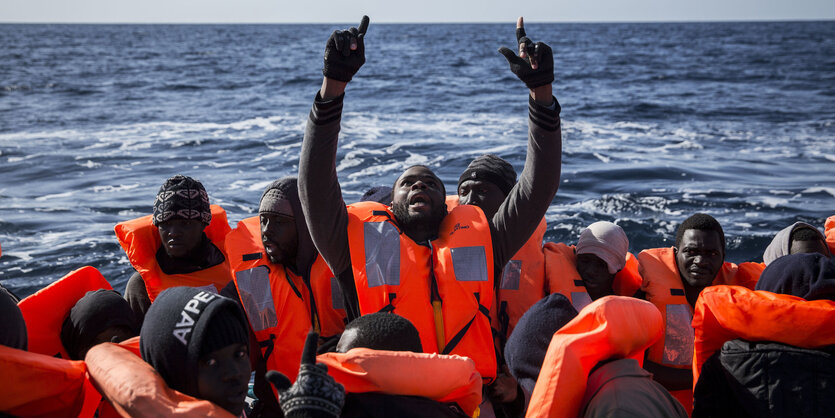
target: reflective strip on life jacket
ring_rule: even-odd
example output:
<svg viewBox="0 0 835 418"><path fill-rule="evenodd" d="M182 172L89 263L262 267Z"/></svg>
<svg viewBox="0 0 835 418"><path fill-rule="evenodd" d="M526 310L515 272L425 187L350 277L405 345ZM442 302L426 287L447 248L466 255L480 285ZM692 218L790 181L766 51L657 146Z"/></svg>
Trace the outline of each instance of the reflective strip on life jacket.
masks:
<svg viewBox="0 0 835 418"><path fill-rule="evenodd" d="M472 416L482 399L482 380L471 359L454 355L444 355L395 351L372 350L365 348L356 348L344 353L327 353L317 357L317 363L328 365L328 374L345 387L346 393L355 393L378 392L394 395L419 396L445 403L456 403L468 416Z"/></svg>
<svg viewBox="0 0 835 418"><path fill-rule="evenodd" d="M835 344L835 301L825 300L807 301L801 298L790 295L777 294L765 291L755 291L739 286L713 286L704 290L697 301L693 323L695 330L695 344L693 360L694 385L697 380L704 362L726 342L738 338L750 341L771 341L803 348L817 348Z"/></svg>
<svg viewBox="0 0 835 418"><path fill-rule="evenodd" d="M659 312L651 303L630 297L606 296L595 301L586 307L571 321L555 333L549 346L527 410L526 417L565 417L576 418L581 411L589 374L600 361L611 359L632 358L642 364L645 349L661 338L663 330L663 321Z"/></svg>
<svg viewBox="0 0 835 418"><path fill-rule="evenodd" d="M0 394L0 411L16 416L29 417L92 417L101 398L98 393L87 380L87 369L83 361L66 360L42 354L19 350L0 345L0 370L3 376L4 384Z"/></svg>
<svg viewBox="0 0 835 418"><path fill-rule="evenodd" d="M523 314L535 303L546 296L545 273L545 260L543 252L542 243L547 227L544 217L534 232L522 247L508 262L503 269L497 298L491 309L492 326L499 331L504 340L508 337Z"/></svg>
<svg viewBox="0 0 835 418"><path fill-rule="evenodd" d="M196 399L168 387L160 375L147 363L127 350L111 343L103 343L95 346L88 351L86 361L90 378L105 397L122 416L213 417L234 418L232 414L208 401Z"/></svg>
<svg viewBox="0 0 835 418"><path fill-rule="evenodd" d="M302 351L307 334L311 327L310 309L306 303L302 292L307 292L306 287L301 279L293 275L286 275L284 266L270 263L264 251L261 239L259 217L255 216L240 221L237 227L226 237L227 258L231 264L236 287L250 326L260 345L261 353L267 364L267 370L278 370L294 382L297 374Z"/></svg>
<svg viewBox="0 0 835 418"><path fill-rule="evenodd" d="M439 229L438 238L427 245L419 245L400 232L389 209L384 205L374 202L362 202L348 206L348 232L352 266L361 314L383 311L394 312L410 320L419 331L424 351L463 355L473 359L482 377L492 380L496 375L496 360L489 320L489 309L493 300L493 263L492 244L488 222L479 208L468 205L458 206L445 217ZM436 329L443 329L443 335L439 335Z"/></svg>
<svg viewBox="0 0 835 418"><path fill-rule="evenodd" d="M143 217L119 223L115 227L115 233L131 264L141 275L145 284L150 300L153 301L160 292L168 288L177 286L202 287L213 285L219 292L231 279L230 268L228 259L222 263L193 273L168 275L162 272L156 261L156 253L161 245L158 229L152 222L152 214ZM225 210L216 205L211 205L212 221L203 231L211 242L222 251L224 250L224 239L231 229L228 224Z"/></svg>
<svg viewBox="0 0 835 418"><path fill-rule="evenodd" d="M63 323L73 307L87 292L102 289L113 289L109 283L95 267L86 266L69 273L65 276L19 302L19 307L26 323L28 339L28 348L30 352L70 359L61 341L60 336Z"/></svg>

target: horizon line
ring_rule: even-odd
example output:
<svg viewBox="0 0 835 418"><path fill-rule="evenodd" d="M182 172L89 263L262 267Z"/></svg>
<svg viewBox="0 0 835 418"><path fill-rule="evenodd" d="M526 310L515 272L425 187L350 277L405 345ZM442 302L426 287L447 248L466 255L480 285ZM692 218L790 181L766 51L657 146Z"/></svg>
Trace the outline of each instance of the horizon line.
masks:
<svg viewBox="0 0 835 418"><path fill-rule="evenodd" d="M35 25L47 24L70 25L317 25L340 24L351 24L350 22L324 21L298 22L282 22L250 21L234 22L200 21L191 22L175 21L148 22L136 21L4 21L0 20L0 25L30 24ZM669 23L768 23L817 22L835 22L835 17L829 18L816 18L805 18L773 19L753 18L749 19L743 18L696 19L682 20L557 20L549 21L526 20L526 23L535 24L569 23L576 24L598 24ZM442 25L465 24L505 24L509 22L503 21L383 21L374 24L392 25L411 24L437 24Z"/></svg>

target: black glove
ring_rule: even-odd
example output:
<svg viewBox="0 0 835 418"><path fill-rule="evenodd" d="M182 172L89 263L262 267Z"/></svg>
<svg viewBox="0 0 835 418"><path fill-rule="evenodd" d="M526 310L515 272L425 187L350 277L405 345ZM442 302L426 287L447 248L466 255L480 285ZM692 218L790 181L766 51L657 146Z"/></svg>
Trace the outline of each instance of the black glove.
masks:
<svg viewBox="0 0 835 418"><path fill-rule="evenodd" d="M345 394L344 387L327 374L327 366L323 364L316 364L316 353L318 341L318 333L311 331L307 337L303 351L299 372L295 383L291 385L289 379L279 372L271 370L266 373L265 378L279 391L280 405L286 418L323 418L338 417L344 404Z"/></svg>
<svg viewBox="0 0 835 418"><path fill-rule="evenodd" d="M511 71L531 89L544 85L552 83L554 79L554 68L552 50L548 45L542 42L533 43L526 35L525 29L520 21L516 31L517 44L520 50L524 50L526 57L522 58L514 53L511 49L504 47L499 48L499 52L504 55L510 65ZM533 68L531 63L535 64L537 68Z"/></svg>
<svg viewBox="0 0 835 418"><path fill-rule="evenodd" d="M345 82L349 82L359 69L365 63L364 48L364 38L369 22L368 16L363 16L359 28L353 27L345 31L334 31L328 40L325 48L323 73L325 77ZM352 51L351 46L352 42L356 44L356 49Z"/></svg>

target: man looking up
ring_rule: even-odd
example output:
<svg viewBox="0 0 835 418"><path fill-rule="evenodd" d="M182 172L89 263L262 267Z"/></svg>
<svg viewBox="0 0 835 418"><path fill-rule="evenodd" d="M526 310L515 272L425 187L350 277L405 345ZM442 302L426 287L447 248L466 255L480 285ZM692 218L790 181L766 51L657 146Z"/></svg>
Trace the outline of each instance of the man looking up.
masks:
<svg viewBox="0 0 835 418"><path fill-rule="evenodd" d="M299 166L299 189L302 206L313 241L339 281L346 300L349 318L380 311L394 312L410 320L419 330L424 351L470 356L483 377L490 381L496 376L496 362L488 316L494 289L493 271L502 268L531 235L550 204L558 187L561 146L559 106L552 95L553 59L550 47L543 43L533 43L526 37L521 17L516 25L520 57L505 47L500 51L509 60L511 69L529 88L529 127L527 160L522 175L492 218L486 218L480 209L467 205L459 206L447 214L444 185L428 166L411 166L393 184L392 202L389 206L373 202L361 202L346 209L336 174L336 154L345 87L365 61L364 39L368 21L365 16L359 27L332 33L325 50L323 85L315 99L306 128Z"/></svg>

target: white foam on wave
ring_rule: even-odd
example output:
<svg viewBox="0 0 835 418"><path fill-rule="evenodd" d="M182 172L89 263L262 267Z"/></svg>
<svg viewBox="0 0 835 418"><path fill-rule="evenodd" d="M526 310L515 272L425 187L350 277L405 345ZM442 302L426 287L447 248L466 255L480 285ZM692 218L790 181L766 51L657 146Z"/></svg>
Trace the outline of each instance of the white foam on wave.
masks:
<svg viewBox="0 0 835 418"><path fill-rule="evenodd" d="M60 198L68 197L73 195L77 192L75 191L71 190L66 192L54 194L50 194L42 196L37 197L33 200L39 201L43 201Z"/></svg>
<svg viewBox="0 0 835 418"><path fill-rule="evenodd" d="M827 187L811 187L802 191L801 193L807 194L820 193L827 193L834 197L835 197L835 188Z"/></svg>
<svg viewBox="0 0 835 418"><path fill-rule="evenodd" d="M92 189L94 193L108 193L121 192L138 188L141 184L135 183L134 184L116 185L94 186Z"/></svg>

